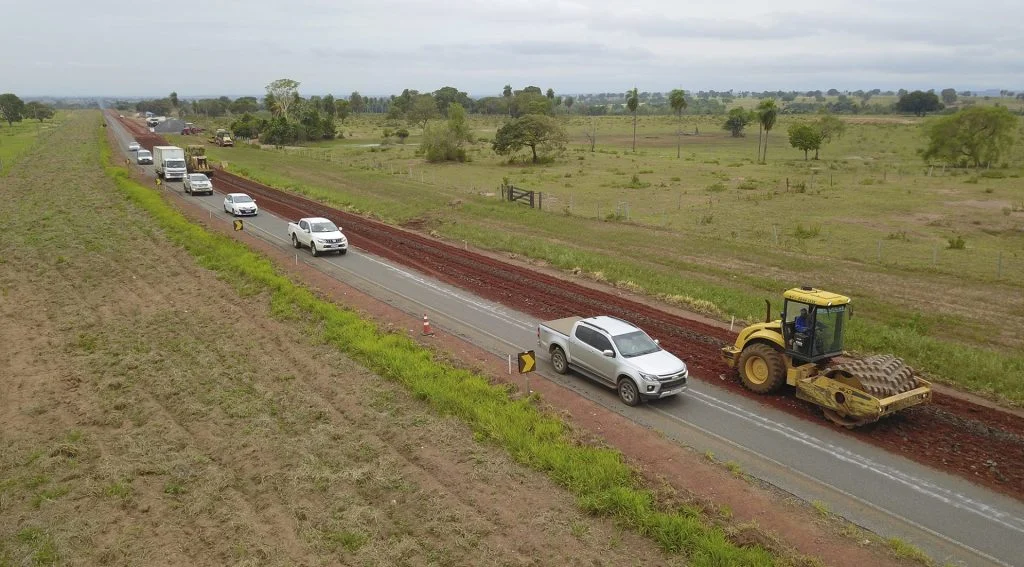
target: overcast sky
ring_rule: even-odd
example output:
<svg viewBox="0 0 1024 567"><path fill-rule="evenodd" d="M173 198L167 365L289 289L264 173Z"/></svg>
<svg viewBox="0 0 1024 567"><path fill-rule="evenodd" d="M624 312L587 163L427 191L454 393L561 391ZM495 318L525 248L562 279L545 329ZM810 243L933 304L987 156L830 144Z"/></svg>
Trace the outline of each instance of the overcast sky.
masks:
<svg viewBox="0 0 1024 567"><path fill-rule="evenodd" d="M278 77L299 80L301 94L393 94L407 88L430 92L448 84L476 96L500 94L503 85L551 87L558 93L622 92L635 85L642 91L694 90L935 89L1022 89L1024 78L1024 0L818 0L724 0L687 2L679 0L431 0L245 0L140 1L22 0L4 6L0 50L0 91L28 95L92 95L163 96L174 90L181 96L263 94L265 85Z"/></svg>

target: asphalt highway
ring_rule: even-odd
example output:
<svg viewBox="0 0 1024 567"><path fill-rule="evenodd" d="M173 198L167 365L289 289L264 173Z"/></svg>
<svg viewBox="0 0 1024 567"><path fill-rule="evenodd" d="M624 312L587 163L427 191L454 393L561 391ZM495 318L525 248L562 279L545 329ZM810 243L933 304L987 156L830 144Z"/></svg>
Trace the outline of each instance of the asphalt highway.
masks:
<svg viewBox="0 0 1024 567"><path fill-rule="evenodd" d="M825 502L829 510L885 537L898 537L921 548L941 564L982 565L1024 565L1024 503L929 468L836 433L827 421L817 424L792 417L700 380L691 380L689 389L682 395L633 408L623 406L614 392L573 374L562 376L554 373L542 352L537 354L541 361L534 379L548 379L689 447L714 453L717 458L738 463L745 472L805 500ZM511 354L536 348L536 319L353 248L344 256L311 257L308 250L293 250L287 235L286 220L262 211L259 216L244 219L246 231L293 253L296 262L304 262L419 319L428 311L432 325L467 339L504 360ZM215 194L211 196L188 196L178 181L159 186L175 198L186 199L208 209L210 217L230 223L233 217L223 212L223 196L214 177ZM132 136L116 121L109 121L125 152ZM154 175L152 166L146 166L147 174Z"/></svg>

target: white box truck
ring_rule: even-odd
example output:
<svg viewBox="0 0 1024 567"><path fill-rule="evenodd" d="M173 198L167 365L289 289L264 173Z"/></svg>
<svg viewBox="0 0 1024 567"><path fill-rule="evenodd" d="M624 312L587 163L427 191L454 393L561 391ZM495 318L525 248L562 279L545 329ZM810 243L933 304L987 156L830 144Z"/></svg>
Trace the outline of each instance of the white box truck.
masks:
<svg viewBox="0 0 1024 567"><path fill-rule="evenodd" d="M186 168L185 154L182 148L174 146L153 146L153 159L157 175L167 180L182 180L187 173Z"/></svg>

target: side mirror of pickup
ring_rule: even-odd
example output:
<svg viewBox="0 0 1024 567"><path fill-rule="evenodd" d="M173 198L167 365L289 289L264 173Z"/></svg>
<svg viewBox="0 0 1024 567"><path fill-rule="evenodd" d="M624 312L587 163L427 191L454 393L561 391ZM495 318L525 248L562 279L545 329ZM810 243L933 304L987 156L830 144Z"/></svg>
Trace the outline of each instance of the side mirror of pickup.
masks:
<svg viewBox="0 0 1024 567"><path fill-rule="evenodd" d="M615 354L612 350L605 350L603 351L602 352L603 356L610 358L614 358Z"/></svg>

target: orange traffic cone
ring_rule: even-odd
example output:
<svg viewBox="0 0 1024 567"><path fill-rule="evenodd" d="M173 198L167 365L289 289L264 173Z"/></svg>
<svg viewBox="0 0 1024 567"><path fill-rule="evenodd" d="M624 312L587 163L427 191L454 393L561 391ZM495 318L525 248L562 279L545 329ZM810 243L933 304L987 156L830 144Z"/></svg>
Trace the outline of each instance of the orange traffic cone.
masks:
<svg viewBox="0 0 1024 567"><path fill-rule="evenodd" d="M424 314L423 319L423 326L422 335L426 336L430 336L434 335L427 314Z"/></svg>

